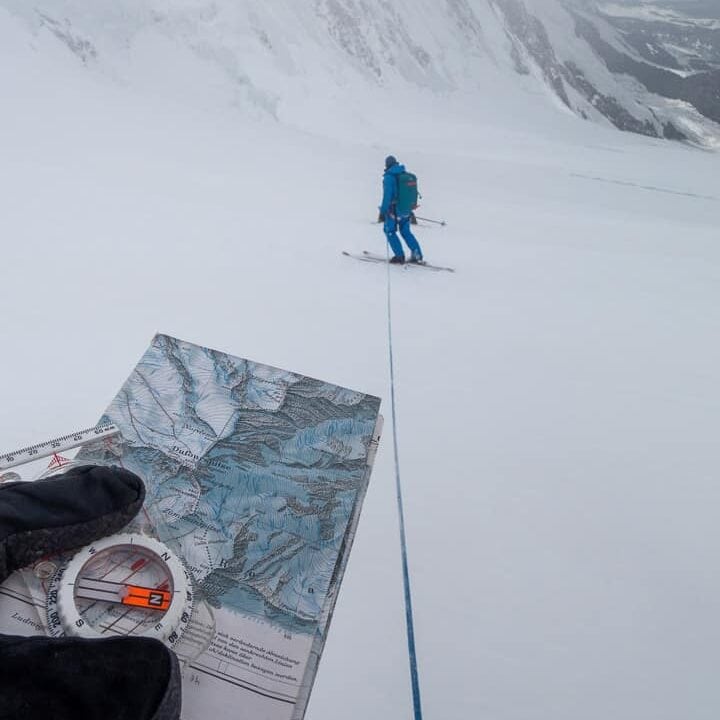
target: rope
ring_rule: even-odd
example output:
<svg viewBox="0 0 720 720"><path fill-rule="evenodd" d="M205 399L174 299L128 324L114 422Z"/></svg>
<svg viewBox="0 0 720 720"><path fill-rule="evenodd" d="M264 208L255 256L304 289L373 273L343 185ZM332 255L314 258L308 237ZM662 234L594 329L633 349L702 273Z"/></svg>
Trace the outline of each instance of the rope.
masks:
<svg viewBox="0 0 720 720"><path fill-rule="evenodd" d="M414 626L405 529L399 458L396 407L393 344L392 319L391 274L389 250L389 245L386 244L387 264L387 314L390 381L394 460L401 548L407 634L408 649L414 713L414 720L422 720L422 714L420 688L415 642Z"/></svg>

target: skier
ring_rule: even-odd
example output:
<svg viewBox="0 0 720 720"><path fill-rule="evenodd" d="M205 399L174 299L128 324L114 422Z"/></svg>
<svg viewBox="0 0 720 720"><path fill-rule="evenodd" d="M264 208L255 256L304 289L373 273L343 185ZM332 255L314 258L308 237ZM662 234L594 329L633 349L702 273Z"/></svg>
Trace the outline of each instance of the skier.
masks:
<svg viewBox="0 0 720 720"><path fill-rule="evenodd" d="M417 200L417 185L415 176L407 172L404 165L400 164L394 156L390 155L385 160L385 170L383 178L383 196L382 203L379 208L380 216L384 218L384 232L394 255L389 262L393 264L401 264L405 262L405 256L402 244L397 234L398 228L411 253L410 262L423 263L423 256L419 243L410 230L411 215ZM410 179L411 192L405 192L404 185L401 192L401 181L406 178Z"/></svg>

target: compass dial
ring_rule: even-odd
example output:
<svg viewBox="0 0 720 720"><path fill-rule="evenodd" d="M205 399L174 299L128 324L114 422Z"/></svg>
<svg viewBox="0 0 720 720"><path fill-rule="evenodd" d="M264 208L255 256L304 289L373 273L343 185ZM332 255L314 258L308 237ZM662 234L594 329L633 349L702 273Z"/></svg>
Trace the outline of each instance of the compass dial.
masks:
<svg viewBox="0 0 720 720"><path fill-rule="evenodd" d="M151 538L136 534L122 534L100 540L82 549L53 578L48 592L47 615L50 634L54 636L69 635L92 638L120 635L138 635L158 638L171 646L176 643L190 620L193 598L190 578L177 556L165 545Z"/></svg>

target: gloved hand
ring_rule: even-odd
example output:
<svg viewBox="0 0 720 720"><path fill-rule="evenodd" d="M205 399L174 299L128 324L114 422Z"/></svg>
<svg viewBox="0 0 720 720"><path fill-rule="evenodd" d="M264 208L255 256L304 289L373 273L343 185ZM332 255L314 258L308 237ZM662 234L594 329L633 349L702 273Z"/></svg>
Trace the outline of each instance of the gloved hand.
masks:
<svg viewBox="0 0 720 720"><path fill-rule="evenodd" d="M100 639L0 636L0 720L177 720L180 714L181 686L179 663L173 652L158 640L140 637L127 637ZM144 501L145 489L141 479L133 473L116 467L82 466L44 480L10 483L0 486L0 582L4 581L12 572L45 556L80 547L123 528L139 511Z"/></svg>

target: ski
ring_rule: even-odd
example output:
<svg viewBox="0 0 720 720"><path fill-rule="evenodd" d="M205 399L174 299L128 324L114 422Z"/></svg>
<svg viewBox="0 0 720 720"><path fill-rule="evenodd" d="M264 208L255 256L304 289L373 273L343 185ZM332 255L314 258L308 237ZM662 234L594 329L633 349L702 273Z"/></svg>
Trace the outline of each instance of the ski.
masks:
<svg viewBox="0 0 720 720"><path fill-rule="evenodd" d="M363 251L362 254L347 252L349 251L342 251L343 255L363 262L385 264L387 263L387 257L379 254L373 253L369 251ZM425 269L434 272L449 272L454 273L456 269L449 267L436 265L428 263L414 263L406 262L405 264L397 266L407 270L413 268Z"/></svg>

